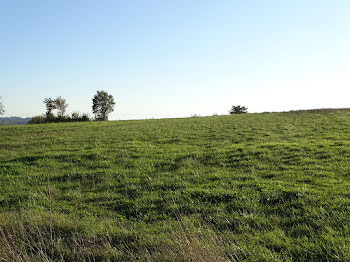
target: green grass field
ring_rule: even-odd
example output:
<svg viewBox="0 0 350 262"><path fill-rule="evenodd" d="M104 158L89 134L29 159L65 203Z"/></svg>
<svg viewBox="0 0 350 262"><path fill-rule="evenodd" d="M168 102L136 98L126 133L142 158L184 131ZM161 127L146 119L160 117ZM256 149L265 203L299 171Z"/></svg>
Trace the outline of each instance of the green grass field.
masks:
<svg viewBox="0 0 350 262"><path fill-rule="evenodd" d="M152 120L53 124L0 127L0 261L350 261L350 110L318 110L312 111Z"/></svg>

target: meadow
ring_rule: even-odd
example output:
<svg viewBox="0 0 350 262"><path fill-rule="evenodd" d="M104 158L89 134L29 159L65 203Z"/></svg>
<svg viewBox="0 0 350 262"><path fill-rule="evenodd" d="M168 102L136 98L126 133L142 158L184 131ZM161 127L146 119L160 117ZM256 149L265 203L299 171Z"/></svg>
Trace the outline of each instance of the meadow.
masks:
<svg viewBox="0 0 350 262"><path fill-rule="evenodd" d="M350 261L350 110L316 110L295 112L251 114L170 119L48 124L0 127L0 261Z"/></svg>

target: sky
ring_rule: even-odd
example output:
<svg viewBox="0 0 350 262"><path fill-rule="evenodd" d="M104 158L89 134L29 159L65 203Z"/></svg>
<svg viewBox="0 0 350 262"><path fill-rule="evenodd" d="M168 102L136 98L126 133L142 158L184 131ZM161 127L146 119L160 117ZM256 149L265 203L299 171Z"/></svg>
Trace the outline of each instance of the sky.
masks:
<svg viewBox="0 0 350 262"><path fill-rule="evenodd" d="M249 112L282 111L301 109L339 107L350 107L350 0L295 0L291 1L269 0L178 0L174 1L168 0L49 0L0 0L0 94L6 109L5 116L29 117L45 113L44 98L62 96L69 103L68 114L75 111L91 113L92 99L97 90L105 90L114 96L116 103L115 111L109 117L114 120L174 117L187 117L193 115L227 114L232 105L246 105Z"/></svg>

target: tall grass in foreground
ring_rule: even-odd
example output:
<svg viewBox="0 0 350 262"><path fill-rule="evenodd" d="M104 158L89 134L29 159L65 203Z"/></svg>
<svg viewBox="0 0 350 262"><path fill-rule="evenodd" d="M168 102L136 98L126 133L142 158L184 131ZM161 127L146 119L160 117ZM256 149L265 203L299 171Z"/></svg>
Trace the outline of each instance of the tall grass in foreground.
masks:
<svg viewBox="0 0 350 262"><path fill-rule="evenodd" d="M190 219L186 218L181 219L175 222L169 227L168 235L169 239L159 238L154 238L145 245L143 240L138 237L131 235L122 237L112 231L106 231L102 234L95 232L89 234L89 237L80 235L77 231L65 232L57 228L51 228L49 221L43 221L43 217L38 218L34 215L28 216L25 220L19 219L10 225L0 228L0 261L16 261L20 262L49 261L199 261L239 261L240 254L239 248L222 236L218 235L214 230L209 227L202 224L194 224ZM123 225L119 225L119 230L124 233L131 229Z"/></svg>

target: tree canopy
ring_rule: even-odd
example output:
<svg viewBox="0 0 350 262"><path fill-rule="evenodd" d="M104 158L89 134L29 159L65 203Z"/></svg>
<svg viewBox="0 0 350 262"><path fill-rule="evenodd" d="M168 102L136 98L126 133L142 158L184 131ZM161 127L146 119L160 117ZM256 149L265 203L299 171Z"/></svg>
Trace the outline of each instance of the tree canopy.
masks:
<svg viewBox="0 0 350 262"><path fill-rule="evenodd" d="M54 101L54 102L56 106L57 111L58 109L58 115L59 117L63 117L65 114L66 110L68 106L68 104L67 104L65 99L61 97L57 97Z"/></svg>
<svg viewBox="0 0 350 262"><path fill-rule="evenodd" d="M92 100L93 103L92 110L95 115L96 120L108 120L108 114L114 111L115 102L113 96L109 94L105 91L101 90L102 91L97 91L97 93Z"/></svg>
<svg viewBox="0 0 350 262"><path fill-rule="evenodd" d="M65 99L60 96L55 99L49 98L45 98L44 101L43 101L46 106L46 111L47 109L46 116L49 118L55 117L54 116L52 111L56 109L58 110L58 117L64 117L68 104L66 103L66 99Z"/></svg>

